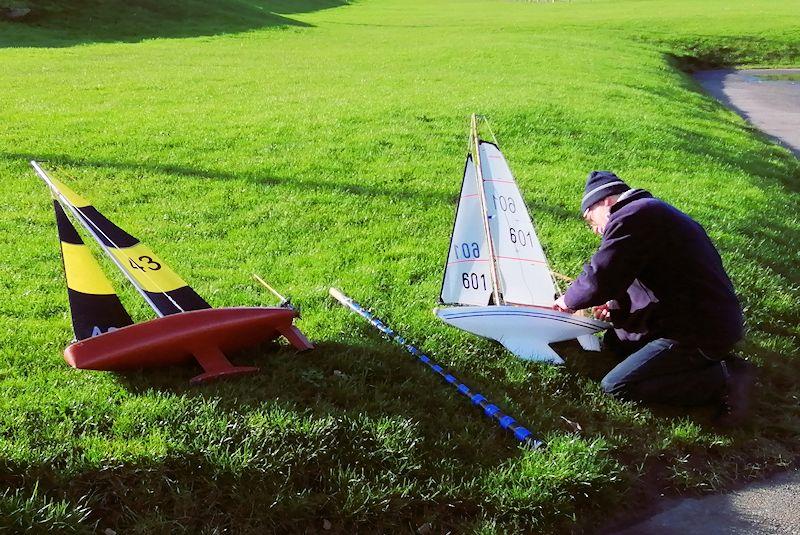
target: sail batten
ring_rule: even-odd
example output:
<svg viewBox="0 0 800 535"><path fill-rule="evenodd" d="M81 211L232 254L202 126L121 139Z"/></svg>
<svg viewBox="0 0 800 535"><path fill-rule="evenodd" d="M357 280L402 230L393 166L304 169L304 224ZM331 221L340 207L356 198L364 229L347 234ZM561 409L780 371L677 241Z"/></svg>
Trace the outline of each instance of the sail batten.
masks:
<svg viewBox="0 0 800 535"><path fill-rule="evenodd" d="M48 176L36 162L31 162L38 175L45 181L64 206L70 210L77 220L82 224L158 315L163 316L187 311L211 308L209 304L201 297L159 257L148 247L109 220L85 199L57 180Z"/></svg>

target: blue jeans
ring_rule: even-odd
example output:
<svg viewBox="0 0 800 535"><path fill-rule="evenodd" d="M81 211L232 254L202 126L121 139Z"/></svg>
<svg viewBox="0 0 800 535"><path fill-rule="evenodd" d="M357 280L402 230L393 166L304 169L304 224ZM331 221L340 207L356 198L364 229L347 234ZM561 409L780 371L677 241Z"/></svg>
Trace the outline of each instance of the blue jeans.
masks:
<svg viewBox="0 0 800 535"><path fill-rule="evenodd" d="M710 357L698 348L693 346L684 346L673 340L661 338L650 342L631 354L610 371L603 379L601 384L604 391L621 399L677 405L700 405L720 401L726 389L726 374L720 360Z"/></svg>

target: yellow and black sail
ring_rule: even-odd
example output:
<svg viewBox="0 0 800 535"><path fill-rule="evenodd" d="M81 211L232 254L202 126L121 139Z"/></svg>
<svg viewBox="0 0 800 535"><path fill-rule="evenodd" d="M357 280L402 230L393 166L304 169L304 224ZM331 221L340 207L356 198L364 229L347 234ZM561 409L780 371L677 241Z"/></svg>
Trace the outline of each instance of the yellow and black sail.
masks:
<svg viewBox="0 0 800 535"><path fill-rule="evenodd" d="M112 286L57 200L53 201L66 279L74 333L78 341L132 324L132 320L122 304Z"/></svg>
<svg viewBox="0 0 800 535"><path fill-rule="evenodd" d="M109 220L85 199L59 181L48 176L36 163L32 162L34 168L42 179L48 184L58 198L99 243L159 316L163 316L192 310L207 309L212 307L184 281L159 257L148 247Z"/></svg>

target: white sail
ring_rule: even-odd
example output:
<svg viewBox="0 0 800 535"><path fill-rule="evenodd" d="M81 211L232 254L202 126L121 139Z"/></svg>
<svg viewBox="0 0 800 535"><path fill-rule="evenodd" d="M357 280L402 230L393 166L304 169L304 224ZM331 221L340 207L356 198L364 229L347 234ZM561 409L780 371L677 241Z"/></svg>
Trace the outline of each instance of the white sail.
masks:
<svg viewBox="0 0 800 535"><path fill-rule="evenodd" d="M550 307L554 302L556 290L545 255L537 236L526 206L504 156L494 144L480 141L479 154L486 198L487 213L495 255L500 287L503 299L506 303Z"/></svg>
<svg viewBox="0 0 800 535"><path fill-rule="evenodd" d="M471 155L467 155L462 184L441 292L441 302L449 304L476 305L488 305L493 291L490 268L490 257L484 229L479 193L476 168Z"/></svg>

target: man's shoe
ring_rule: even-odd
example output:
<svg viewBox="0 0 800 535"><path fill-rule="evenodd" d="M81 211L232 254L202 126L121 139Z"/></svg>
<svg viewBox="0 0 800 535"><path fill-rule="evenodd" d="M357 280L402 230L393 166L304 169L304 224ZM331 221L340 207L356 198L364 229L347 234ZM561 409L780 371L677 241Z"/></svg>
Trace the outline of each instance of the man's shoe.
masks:
<svg viewBox="0 0 800 535"><path fill-rule="evenodd" d="M721 361L726 378L726 391L719 412L714 420L715 424L721 427L731 428L740 425L747 418L750 407L750 397L756 374L756 368L750 362L738 357L731 357Z"/></svg>

